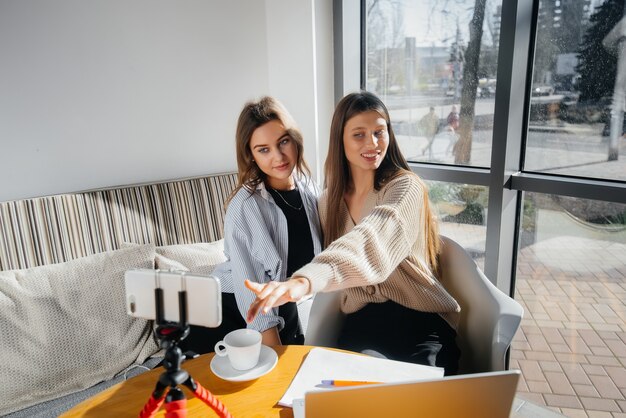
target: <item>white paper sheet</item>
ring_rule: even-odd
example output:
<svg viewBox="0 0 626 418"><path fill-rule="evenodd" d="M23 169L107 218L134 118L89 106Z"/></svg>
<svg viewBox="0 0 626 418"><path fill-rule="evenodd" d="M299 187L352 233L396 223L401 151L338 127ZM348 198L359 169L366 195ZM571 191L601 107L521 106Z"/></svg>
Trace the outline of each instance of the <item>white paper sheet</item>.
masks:
<svg viewBox="0 0 626 418"><path fill-rule="evenodd" d="M414 364L354 354L339 352L322 348L315 348L310 351L283 397L278 401L279 405L291 407L294 399L304 398L306 392L318 390L333 390L321 385L322 380L345 380L383 382L387 383L394 382L410 381L443 377L444 369L440 368Z"/></svg>

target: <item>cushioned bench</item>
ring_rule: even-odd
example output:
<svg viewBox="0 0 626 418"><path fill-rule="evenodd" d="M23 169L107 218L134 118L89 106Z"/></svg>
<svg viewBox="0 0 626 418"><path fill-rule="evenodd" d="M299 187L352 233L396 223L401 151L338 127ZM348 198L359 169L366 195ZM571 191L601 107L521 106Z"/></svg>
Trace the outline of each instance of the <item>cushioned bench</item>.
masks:
<svg viewBox="0 0 626 418"><path fill-rule="evenodd" d="M236 173L228 173L184 180L59 195L0 203L0 351L4 354L0 371L0 415L19 416L44 416L57 415L100 390L156 364L159 360L149 358L158 351L149 321L129 317L125 312L123 272L131 268L183 268L200 273L209 273L216 264L224 260L221 242L226 199L237 183Z"/></svg>

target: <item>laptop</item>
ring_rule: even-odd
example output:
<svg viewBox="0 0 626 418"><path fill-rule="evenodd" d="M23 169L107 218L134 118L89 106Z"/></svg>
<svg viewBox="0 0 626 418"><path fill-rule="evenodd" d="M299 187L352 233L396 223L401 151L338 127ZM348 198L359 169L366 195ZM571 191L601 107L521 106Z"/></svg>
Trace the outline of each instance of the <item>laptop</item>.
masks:
<svg viewBox="0 0 626 418"><path fill-rule="evenodd" d="M326 391L306 392L304 402L304 417L309 418L354 417L364 418L371 417L420 417L431 418L466 417L497 418L509 417L517 387L520 370L482 373L445 377L431 380L341 388ZM294 403L294 415L299 406Z"/></svg>

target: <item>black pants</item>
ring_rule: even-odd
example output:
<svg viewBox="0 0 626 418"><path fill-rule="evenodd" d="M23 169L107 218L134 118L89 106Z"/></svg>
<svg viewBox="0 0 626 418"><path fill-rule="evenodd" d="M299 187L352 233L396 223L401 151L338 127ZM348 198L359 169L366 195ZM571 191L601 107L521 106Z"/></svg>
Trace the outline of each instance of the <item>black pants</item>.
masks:
<svg viewBox="0 0 626 418"><path fill-rule="evenodd" d="M199 354L209 353L214 351L214 347L217 342L223 339L225 335L234 330L242 328L246 328L247 325L237 306L234 294L228 293L222 293L222 322L220 326L216 328L208 328L194 325L190 326L190 333L180 344L181 351L193 351ZM285 319L285 326L279 333L282 344L303 344L304 338L300 330L297 309L295 303L289 303L279 308L279 315Z"/></svg>
<svg viewBox="0 0 626 418"><path fill-rule="evenodd" d="M347 316L339 340L339 348L360 352L364 350L373 350L390 359L439 367L444 367L446 375L457 374L460 352L455 342L456 332L450 325L437 314L422 312L407 308L392 301L388 301L384 303L370 303L360 310Z"/></svg>

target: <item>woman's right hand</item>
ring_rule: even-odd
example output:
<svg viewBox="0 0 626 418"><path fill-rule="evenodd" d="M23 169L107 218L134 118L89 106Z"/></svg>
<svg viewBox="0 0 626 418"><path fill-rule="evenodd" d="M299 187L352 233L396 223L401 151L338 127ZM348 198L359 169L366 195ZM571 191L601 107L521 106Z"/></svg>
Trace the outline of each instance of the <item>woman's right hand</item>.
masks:
<svg viewBox="0 0 626 418"><path fill-rule="evenodd" d="M267 313L273 307L279 306L289 302L297 302L309 293L311 286L309 280L303 277L295 277L284 282L272 282L265 284L260 284L246 279L245 286L256 294L256 298L249 308L246 319L248 323L252 322L259 312Z"/></svg>

